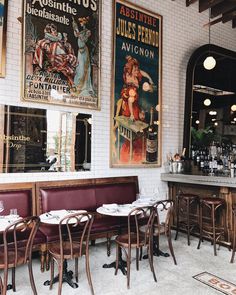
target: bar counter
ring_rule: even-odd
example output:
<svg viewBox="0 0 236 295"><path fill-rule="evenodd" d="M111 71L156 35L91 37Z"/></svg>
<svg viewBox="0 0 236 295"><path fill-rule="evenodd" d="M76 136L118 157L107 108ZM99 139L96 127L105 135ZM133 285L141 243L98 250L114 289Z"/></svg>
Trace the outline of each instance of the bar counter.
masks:
<svg viewBox="0 0 236 295"><path fill-rule="evenodd" d="M161 173L161 180L167 182L168 182L169 194L170 199L175 200L178 192L198 194L200 198L209 197L219 197L224 199L226 203L226 221L227 235L223 244L229 245L232 241L233 229L233 224L232 205L236 203L236 178L225 177L215 176L208 176L187 174ZM209 219L208 213L206 212L204 217L206 221ZM174 227L176 224L176 216L174 222ZM223 221L222 217L220 223L224 222ZM193 212L197 212L194 209ZM197 216L194 217L197 219Z"/></svg>
<svg viewBox="0 0 236 295"><path fill-rule="evenodd" d="M236 188L236 178L217 176L207 176L199 175L187 174L162 173L161 175L161 179L162 181L173 182L181 183L196 184L202 185L230 187L232 188Z"/></svg>

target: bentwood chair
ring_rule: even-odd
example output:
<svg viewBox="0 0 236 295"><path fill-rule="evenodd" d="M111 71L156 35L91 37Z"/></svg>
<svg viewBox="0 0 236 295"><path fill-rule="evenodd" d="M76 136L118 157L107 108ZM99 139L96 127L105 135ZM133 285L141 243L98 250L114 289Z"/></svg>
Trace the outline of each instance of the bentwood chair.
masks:
<svg viewBox="0 0 236 295"><path fill-rule="evenodd" d="M175 265L178 265L177 264L173 248L171 234L171 221L173 214L174 210L173 205L173 201L171 200L161 200L157 202L153 205L153 207L155 212L155 216L153 233L153 237L154 241L156 244L157 249L159 249L159 239L160 235L165 235L167 239L170 252L172 256Z"/></svg>
<svg viewBox="0 0 236 295"><path fill-rule="evenodd" d="M3 238L3 242L1 246L2 250L0 250L0 269L2 269L4 273L3 276L3 282L1 279L1 294L5 295L7 290L8 278L8 270L12 268L12 288L14 292L16 291L15 278L15 270L17 266L28 263L29 276L32 290L34 295L38 294L37 293L34 280L32 266L32 249L34 238L38 228L40 220L38 216L33 216L20 219L13 223L8 226L4 231L2 236ZM22 241L22 236L25 238Z"/></svg>
<svg viewBox="0 0 236 295"><path fill-rule="evenodd" d="M147 207L145 208L136 208L131 211L128 216L128 226L127 233L121 234L117 236L115 240L116 244L116 266L115 275L117 275L119 263L120 252L122 248L126 256L127 268L127 288L130 289L130 278L131 256L131 250L134 249L136 250L136 269L139 270L139 263L140 251L142 251L142 247L147 247L149 259L150 268L153 274L154 281L157 282L153 264L153 253L152 244L153 246L152 234L154 217L153 210ZM145 232L141 232L140 227L145 226Z"/></svg>
<svg viewBox="0 0 236 295"><path fill-rule="evenodd" d="M94 218L92 214L85 212L81 213L77 213L69 214L59 221L59 236L60 240L59 244L53 244L49 246L49 252L51 259L51 272L50 289L52 289L53 280L54 274L54 260L58 264L59 280L58 295L60 295L62 291L63 273L64 271L65 263L69 259L75 259L75 274L76 282L78 282L78 259L84 255L85 255L86 268L86 272L88 281L92 295L94 293L90 271L89 260L89 243L90 233L93 221Z"/></svg>

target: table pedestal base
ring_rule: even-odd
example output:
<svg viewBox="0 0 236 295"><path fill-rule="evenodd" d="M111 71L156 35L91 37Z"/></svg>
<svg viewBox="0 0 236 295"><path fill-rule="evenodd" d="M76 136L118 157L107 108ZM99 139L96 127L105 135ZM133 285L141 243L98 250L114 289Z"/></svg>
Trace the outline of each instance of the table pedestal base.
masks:
<svg viewBox="0 0 236 295"><path fill-rule="evenodd" d="M153 256L159 256L168 257L171 255L168 253L166 253L160 250L159 248L159 244L156 238L154 238L153 241ZM148 254L147 254L143 256L143 259L147 259L148 258Z"/></svg>
<svg viewBox="0 0 236 295"><path fill-rule="evenodd" d="M128 274L127 273L126 269L127 265L126 261L125 261L121 259L123 258L119 259L118 264L118 269L120 269L123 274L124 275ZM113 262L109 264L105 264L104 263L103 268L116 268L116 261Z"/></svg>
<svg viewBox="0 0 236 295"><path fill-rule="evenodd" d="M73 279L73 273L72 271L68 271L67 268L67 262L65 261L63 265L63 274L62 283L66 282L67 283L73 288L78 288L78 284L73 282L72 277ZM57 277L54 277L52 282L53 284L59 281L59 275L55 276ZM45 286L49 286L50 284L50 280L46 280L44 283Z"/></svg>

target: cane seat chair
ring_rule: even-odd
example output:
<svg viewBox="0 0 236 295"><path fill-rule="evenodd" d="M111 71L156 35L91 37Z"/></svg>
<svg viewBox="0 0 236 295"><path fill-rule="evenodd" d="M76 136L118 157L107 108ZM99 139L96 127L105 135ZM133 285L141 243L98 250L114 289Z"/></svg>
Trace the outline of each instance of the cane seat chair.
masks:
<svg viewBox="0 0 236 295"><path fill-rule="evenodd" d="M157 282L153 262L153 251L152 247L153 243L152 238L152 234L154 217L153 210L147 207L142 207L144 208L138 207L140 208L135 208L131 210L128 216L128 225L127 232L123 234L118 235L115 240L116 244L116 266L115 275L117 275L119 262L120 252L122 248L124 254L125 253L127 265L127 288L130 289L130 279L131 257L131 250L134 249L136 250L136 269L139 270L139 261L140 253L143 247L147 247L148 252L149 256L149 262L150 268L153 274L154 281ZM139 229L145 225L145 232L143 232Z"/></svg>
<svg viewBox="0 0 236 295"><path fill-rule="evenodd" d="M159 249L159 238L161 235L165 235L167 239L170 252L172 256L175 265L178 265L177 264L172 243L171 230L171 222L173 215L174 210L173 205L173 201L171 200L161 200L157 202L153 205L153 207L155 212L155 216L153 230L153 234L154 244L156 244L156 248Z"/></svg>
<svg viewBox="0 0 236 295"><path fill-rule="evenodd" d="M90 272L89 259L89 245L90 233L94 217L91 213L83 212L79 212L75 213L69 214L60 220L59 225L59 244L55 244L49 245L49 253L51 260L51 272L50 289L52 289L53 280L54 274L54 261L56 261L58 265L59 281L58 291L58 295L60 295L62 291L63 273L63 268L67 260L75 260L75 274L76 282L78 282L78 259L84 255L85 255L86 273L88 281L92 294L94 294L93 286Z"/></svg>
<svg viewBox="0 0 236 295"><path fill-rule="evenodd" d="M12 269L12 288L14 292L16 291L15 276L15 271L17 266L24 264L28 264L29 275L31 287L34 295L38 294L37 293L34 280L32 266L32 250L34 238L38 229L40 220L38 216L28 217L22 218L9 225L4 231L2 235L3 240L0 247L3 249L0 252L0 267L3 271L3 279L0 284L1 288L1 294L5 295L7 290L8 284L8 273L9 269ZM21 236L24 235L25 239L23 241Z"/></svg>

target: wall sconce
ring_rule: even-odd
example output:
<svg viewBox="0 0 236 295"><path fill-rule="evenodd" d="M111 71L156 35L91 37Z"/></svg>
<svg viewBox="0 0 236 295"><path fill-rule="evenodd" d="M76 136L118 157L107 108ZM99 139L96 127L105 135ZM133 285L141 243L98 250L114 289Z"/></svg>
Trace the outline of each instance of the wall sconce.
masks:
<svg viewBox="0 0 236 295"><path fill-rule="evenodd" d="M208 28L209 42L209 51L208 55L205 60L204 59L203 65L206 70L212 70L216 65L216 61L214 57L210 55L210 51L211 37L211 32L210 15L210 7L209 9L209 19L208 26L209 30Z"/></svg>

